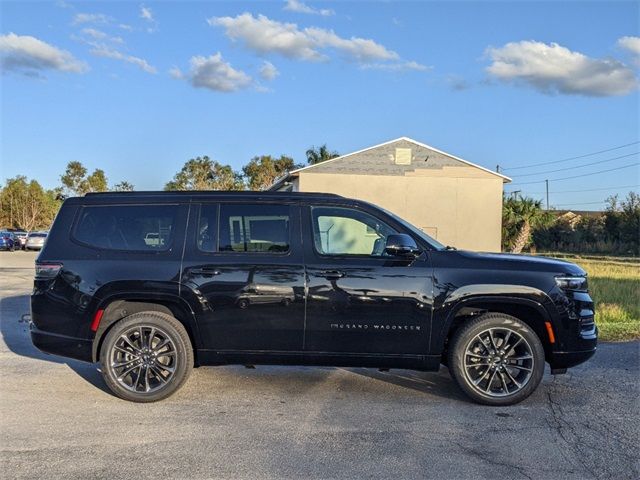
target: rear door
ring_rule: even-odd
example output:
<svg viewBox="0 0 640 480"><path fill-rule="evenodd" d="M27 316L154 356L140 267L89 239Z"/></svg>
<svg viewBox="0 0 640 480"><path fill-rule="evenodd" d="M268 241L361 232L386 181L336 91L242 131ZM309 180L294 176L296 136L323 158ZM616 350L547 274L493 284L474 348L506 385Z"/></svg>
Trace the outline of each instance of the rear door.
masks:
<svg viewBox="0 0 640 480"><path fill-rule="evenodd" d="M270 203L201 203L192 207L183 263L182 293L197 309L196 315L204 348L221 353L242 351L260 353L302 350L305 308L304 289L305 283L300 236L300 209L296 204Z"/></svg>

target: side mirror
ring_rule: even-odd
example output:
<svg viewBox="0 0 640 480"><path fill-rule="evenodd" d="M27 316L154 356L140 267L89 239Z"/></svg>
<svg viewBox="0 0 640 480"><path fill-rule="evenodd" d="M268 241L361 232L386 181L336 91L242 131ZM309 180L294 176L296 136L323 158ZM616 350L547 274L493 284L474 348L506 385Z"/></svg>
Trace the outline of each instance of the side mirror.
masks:
<svg viewBox="0 0 640 480"><path fill-rule="evenodd" d="M385 247L385 253L392 256L405 257L413 257L418 256L421 252L413 238L406 234L392 234L387 237Z"/></svg>

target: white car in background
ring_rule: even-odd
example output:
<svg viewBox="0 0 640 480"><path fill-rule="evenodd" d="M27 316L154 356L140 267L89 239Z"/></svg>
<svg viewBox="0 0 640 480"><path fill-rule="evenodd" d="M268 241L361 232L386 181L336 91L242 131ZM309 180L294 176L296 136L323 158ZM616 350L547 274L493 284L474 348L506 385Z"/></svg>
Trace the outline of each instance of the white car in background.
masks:
<svg viewBox="0 0 640 480"><path fill-rule="evenodd" d="M25 246L25 250L41 250L47 238L48 232L32 232L28 235Z"/></svg>

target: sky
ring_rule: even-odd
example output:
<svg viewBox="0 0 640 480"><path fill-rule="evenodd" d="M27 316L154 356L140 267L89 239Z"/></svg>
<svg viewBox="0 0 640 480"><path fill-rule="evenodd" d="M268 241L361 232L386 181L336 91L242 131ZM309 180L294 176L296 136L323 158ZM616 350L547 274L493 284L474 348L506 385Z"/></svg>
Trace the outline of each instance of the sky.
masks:
<svg viewBox="0 0 640 480"><path fill-rule="evenodd" d="M162 189L188 159L205 155L238 169L256 155L288 155L303 164L307 148L324 144L343 154L406 136L493 170L498 167L514 180L504 190L543 199L548 178L551 207L592 210L603 209L606 196L640 189L640 132L640 4L636 2L522 2L396 2L388 1L152 2L65 2L0 1L0 135L0 180L23 174L49 188L56 187L68 161L81 161L88 169L103 168L111 185L126 179L140 190Z"/></svg>

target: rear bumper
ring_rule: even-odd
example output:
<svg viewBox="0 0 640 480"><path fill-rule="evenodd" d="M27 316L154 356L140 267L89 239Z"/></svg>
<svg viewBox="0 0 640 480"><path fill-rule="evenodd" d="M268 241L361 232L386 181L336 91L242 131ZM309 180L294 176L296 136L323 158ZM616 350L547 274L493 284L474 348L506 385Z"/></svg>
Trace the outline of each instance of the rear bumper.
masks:
<svg viewBox="0 0 640 480"><path fill-rule="evenodd" d="M75 359L92 363L92 340L71 337L38 330L35 325L31 324L31 336L32 342L36 348L46 353Z"/></svg>

